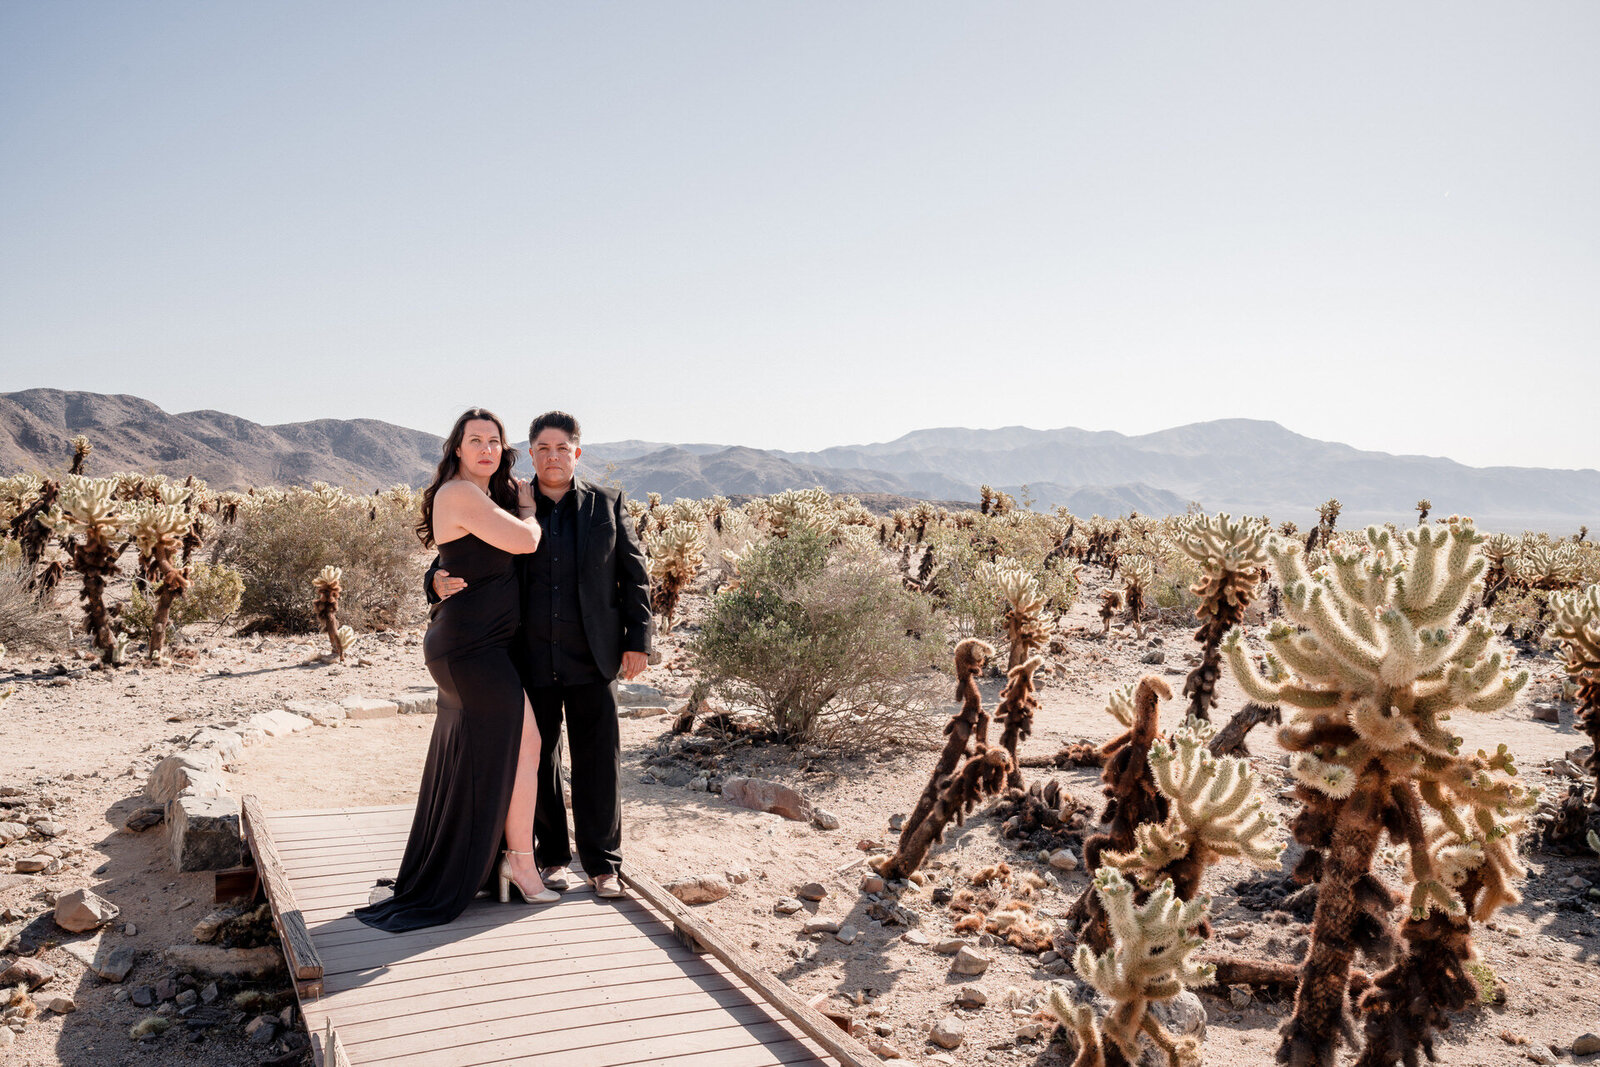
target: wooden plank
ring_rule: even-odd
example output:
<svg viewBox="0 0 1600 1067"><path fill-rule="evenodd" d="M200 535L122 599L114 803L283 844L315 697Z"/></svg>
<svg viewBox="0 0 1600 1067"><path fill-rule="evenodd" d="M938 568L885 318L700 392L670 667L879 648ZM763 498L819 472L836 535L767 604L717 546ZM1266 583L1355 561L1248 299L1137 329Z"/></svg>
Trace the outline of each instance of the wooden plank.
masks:
<svg viewBox="0 0 1600 1067"><path fill-rule="evenodd" d="M846 1067L877 1067L883 1062L868 1049L808 1004L774 976L760 967L729 939L702 921L652 879L641 873L625 871L621 875L622 881L675 924L690 933L697 942L753 988L786 1018Z"/></svg>
<svg viewBox="0 0 1600 1067"><path fill-rule="evenodd" d="M214 902L218 905L239 900L254 900L261 890L261 885L258 869L252 866L230 868L214 872Z"/></svg>
<svg viewBox="0 0 1600 1067"><path fill-rule="evenodd" d="M336 1006L352 1002L361 1005L377 1000L433 995L457 987L457 975L479 976L484 984L528 976L530 968L543 968L542 973L551 973L551 963L559 963L560 959L532 958L523 953L495 957L475 956L464 961L447 960L399 971L393 969L376 978L366 974L330 975L325 979L325 994L321 1002ZM584 969L598 973L668 964L681 969L692 963L704 965L705 961L677 961L663 956L658 946L645 941L621 949Z"/></svg>
<svg viewBox="0 0 1600 1067"><path fill-rule="evenodd" d="M383 1060L384 1067L481 1067L491 1064L515 1063L527 1067L569 1067L578 1060L586 1067L618 1067L623 1064L650 1062L665 1055L699 1055L789 1039L789 1034L777 1022L745 1023L724 1018L723 1025L674 1034L665 1024L636 1024L625 1029L612 1025L597 1033L569 1030L547 1042L544 1034L522 1035L412 1054L394 1055Z"/></svg>
<svg viewBox="0 0 1600 1067"><path fill-rule="evenodd" d="M323 966L298 905L269 830L267 820L255 795L245 795L241 805L244 836L256 861L291 974L297 983L308 983L308 995L319 995Z"/></svg>

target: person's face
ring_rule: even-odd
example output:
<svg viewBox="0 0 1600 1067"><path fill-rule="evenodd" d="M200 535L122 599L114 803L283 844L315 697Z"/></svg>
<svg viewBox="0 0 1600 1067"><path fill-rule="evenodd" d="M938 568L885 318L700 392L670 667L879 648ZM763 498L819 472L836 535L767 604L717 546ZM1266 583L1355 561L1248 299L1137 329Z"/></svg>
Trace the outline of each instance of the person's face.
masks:
<svg viewBox="0 0 1600 1067"><path fill-rule="evenodd" d="M562 487L570 483L574 475L576 461L581 454L581 448L572 443L570 436L563 431L555 428L543 429L531 445L536 473L541 483L552 488Z"/></svg>
<svg viewBox="0 0 1600 1067"><path fill-rule="evenodd" d="M492 420L474 419L466 423L462 442L454 451L465 473L486 479L495 472L501 461L504 446L498 429Z"/></svg>

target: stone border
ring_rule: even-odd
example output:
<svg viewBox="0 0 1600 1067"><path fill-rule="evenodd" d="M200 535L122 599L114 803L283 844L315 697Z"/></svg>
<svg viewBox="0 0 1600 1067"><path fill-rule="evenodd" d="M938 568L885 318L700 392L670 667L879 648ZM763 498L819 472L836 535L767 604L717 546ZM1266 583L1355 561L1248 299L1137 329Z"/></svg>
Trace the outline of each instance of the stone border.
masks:
<svg viewBox="0 0 1600 1067"><path fill-rule="evenodd" d="M349 696L339 701L296 701L253 715L239 724L199 727L181 749L158 761L147 777L143 792L151 802L129 817L130 830L159 818L165 822L169 854L175 867L182 872L217 870L240 865L244 854L240 823L240 802L229 787L226 765L238 759L246 747L266 737L282 737L345 720L360 721L394 717L401 714L431 714L437 711L437 690L417 686L393 697Z"/></svg>

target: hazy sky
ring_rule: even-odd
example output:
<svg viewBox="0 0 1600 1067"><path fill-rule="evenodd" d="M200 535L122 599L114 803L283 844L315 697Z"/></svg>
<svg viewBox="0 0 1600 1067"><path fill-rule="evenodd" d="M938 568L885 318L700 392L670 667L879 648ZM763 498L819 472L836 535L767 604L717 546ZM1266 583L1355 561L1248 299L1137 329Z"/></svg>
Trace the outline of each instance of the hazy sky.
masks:
<svg viewBox="0 0 1600 1067"><path fill-rule="evenodd" d="M1081 427L1137 433L1221 416L1271 419L1313 437L1485 464L1600 467L1600 3L1566 3L759 3L43 2L0 0L0 392L39 386L139 394L173 411L212 407L264 422L367 416L443 433L463 406L486 403L517 425L550 406L578 412L590 441L634 437L800 449L883 440L930 425Z"/></svg>

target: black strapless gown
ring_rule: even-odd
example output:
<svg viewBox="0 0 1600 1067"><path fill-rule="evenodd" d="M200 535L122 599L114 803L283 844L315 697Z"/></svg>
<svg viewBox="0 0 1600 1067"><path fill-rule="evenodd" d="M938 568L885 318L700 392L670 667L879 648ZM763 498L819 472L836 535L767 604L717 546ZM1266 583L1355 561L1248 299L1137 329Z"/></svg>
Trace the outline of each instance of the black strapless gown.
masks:
<svg viewBox="0 0 1600 1067"><path fill-rule="evenodd" d="M438 687L438 713L422 776L415 816L391 898L354 912L367 925L395 933L454 921L496 873L523 726L524 693L509 650L520 616L520 592L513 557L470 534L438 546L442 567L469 584L437 606L424 641L425 662Z"/></svg>

